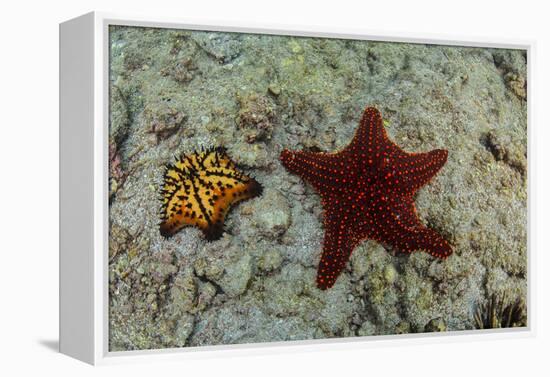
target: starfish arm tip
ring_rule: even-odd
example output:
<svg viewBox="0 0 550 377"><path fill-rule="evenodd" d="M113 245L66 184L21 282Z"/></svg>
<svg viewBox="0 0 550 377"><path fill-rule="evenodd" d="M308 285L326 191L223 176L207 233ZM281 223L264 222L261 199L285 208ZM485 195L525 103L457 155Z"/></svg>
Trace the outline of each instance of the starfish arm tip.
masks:
<svg viewBox="0 0 550 377"><path fill-rule="evenodd" d="M444 149L437 149L432 152L434 154L434 158L442 162L443 165L447 160L448 158L448 150Z"/></svg>
<svg viewBox="0 0 550 377"><path fill-rule="evenodd" d="M444 239L440 237L439 243L433 245L429 251L429 253L433 256L441 259L445 259L449 257L453 252L451 245Z"/></svg>

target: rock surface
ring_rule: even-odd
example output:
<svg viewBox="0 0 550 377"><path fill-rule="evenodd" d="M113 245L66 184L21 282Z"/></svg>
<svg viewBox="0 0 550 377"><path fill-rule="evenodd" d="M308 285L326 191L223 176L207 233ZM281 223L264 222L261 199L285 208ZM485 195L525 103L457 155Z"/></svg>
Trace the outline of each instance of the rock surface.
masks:
<svg viewBox="0 0 550 377"><path fill-rule="evenodd" d="M526 55L522 51L374 42L118 27L111 27L111 101L112 185L110 195L109 295L110 347L111 351L435 331L453 331L475 328L474 311L495 295L505 295L510 302L527 299L527 156ZM377 106L382 113L390 138L406 150L420 152L442 147L449 151L449 160L435 179L418 193L415 204L422 221L444 235L453 244L454 254L443 262L423 253L400 255L371 240L358 245L347 267L331 290L321 292L315 285L316 270L322 248L323 233L321 200L311 187L282 168L278 158L281 148L335 151L349 143L365 105ZM218 241L206 242L198 229L186 228L166 240L158 232L159 191L164 165L181 153L222 144L234 160L265 187L263 195L233 207L226 220L226 234Z"/></svg>

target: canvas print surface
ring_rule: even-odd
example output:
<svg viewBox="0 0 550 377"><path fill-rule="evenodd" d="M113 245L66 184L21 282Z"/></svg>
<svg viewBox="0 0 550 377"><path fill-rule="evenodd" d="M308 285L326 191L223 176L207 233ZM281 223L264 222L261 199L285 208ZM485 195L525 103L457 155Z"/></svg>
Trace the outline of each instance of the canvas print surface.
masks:
<svg viewBox="0 0 550 377"><path fill-rule="evenodd" d="M527 51L355 40L115 26L109 28L109 350L116 351L386 335L527 326Z"/></svg>

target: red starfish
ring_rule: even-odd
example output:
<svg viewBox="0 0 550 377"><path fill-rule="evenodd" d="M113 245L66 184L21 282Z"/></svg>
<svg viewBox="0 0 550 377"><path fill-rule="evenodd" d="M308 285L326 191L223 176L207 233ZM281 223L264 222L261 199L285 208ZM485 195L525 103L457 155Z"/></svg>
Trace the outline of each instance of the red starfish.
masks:
<svg viewBox="0 0 550 377"><path fill-rule="evenodd" d="M413 196L418 189L429 182L446 162L448 151L440 149L425 153L407 153L389 140L385 131L380 113L377 109L370 107L365 110L353 140L344 150L336 153L320 153L283 150L280 156L283 165L290 171L300 176L315 187L320 195L324 211L324 225L325 231L323 251L317 274L317 284L320 289L331 288L349 259L354 248L364 239L372 239L408 253L417 250L423 250L436 257L447 258L452 252L451 246L441 235L421 223L417 216Z"/></svg>

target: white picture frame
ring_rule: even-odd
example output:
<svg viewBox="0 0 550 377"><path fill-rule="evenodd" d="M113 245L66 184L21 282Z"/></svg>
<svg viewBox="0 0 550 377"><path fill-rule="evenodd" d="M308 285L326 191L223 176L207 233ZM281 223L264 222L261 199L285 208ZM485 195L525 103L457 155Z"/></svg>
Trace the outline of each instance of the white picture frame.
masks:
<svg viewBox="0 0 550 377"><path fill-rule="evenodd" d="M154 359L175 359L234 355L238 354L291 353L298 347L309 350L320 350L328 348L378 347L397 342L422 343L468 341L534 336L535 310L533 311L534 253L531 248L533 208L533 192L531 183L533 131L530 100L528 106L528 295L527 299L528 323L527 328L450 332L439 334L415 334L233 345L139 351L109 352L108 347L108 127L109 116L108 95L108 30L110 25L120 25L216 31L260 33L282 35L341 38L379 41L439 44L461 46L523 49L527 51L528 98L531 98L533 41L522 41L449 38L427 35L392 34L341 29L326 29L280 25L261 25L220 22L209 24L185 20L135 17L115 14L93 12L60 24L60 352L91 364L105 364Z"/></svg>

